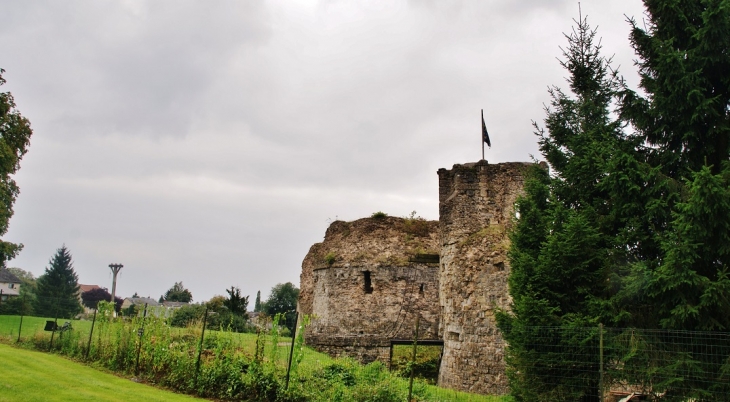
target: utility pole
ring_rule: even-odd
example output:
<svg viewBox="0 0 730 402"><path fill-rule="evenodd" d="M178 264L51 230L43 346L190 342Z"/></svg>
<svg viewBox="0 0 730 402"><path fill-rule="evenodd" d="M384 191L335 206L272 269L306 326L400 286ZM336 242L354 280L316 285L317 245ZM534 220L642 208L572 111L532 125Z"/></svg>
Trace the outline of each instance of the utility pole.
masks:
<svg viewBox="0 0 730 402"><path fill-rule="evenodd" d="M113 274L113 282L111 296L111 301L114 305L115 301L116 283L117 279L117 275L123 266L122 264L110 264L109 267L111 270Z"/></svg>

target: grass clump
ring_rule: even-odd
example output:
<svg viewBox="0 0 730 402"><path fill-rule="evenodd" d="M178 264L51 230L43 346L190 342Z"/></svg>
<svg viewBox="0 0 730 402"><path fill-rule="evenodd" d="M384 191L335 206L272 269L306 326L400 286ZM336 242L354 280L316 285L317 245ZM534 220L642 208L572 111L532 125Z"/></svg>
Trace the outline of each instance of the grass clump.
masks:
<svg viewBox="0 0 730 402"><path fill-rule="evenodd" d="M388 215L388 214L381 211L376 211L378 212L374 212L371 216L371 218L376 219L383 219L387 217Z"/></svg>
<svg viewBox="0 0 730 402"><path fill-rule="evenodd" d="M412 211L410 215L404 218L403 229L406 233L406 240L410 240L414 237L427 237L430 233L430 228L428 222L422 217L416 215L416 211Z"/></svg>
<svg viewBox="0 0 730 402"><path fill-rule="evenodd" d="M336 254L333 252L328 252L324 257L324 262L329 266L333 265L336 259Z"/></svg>

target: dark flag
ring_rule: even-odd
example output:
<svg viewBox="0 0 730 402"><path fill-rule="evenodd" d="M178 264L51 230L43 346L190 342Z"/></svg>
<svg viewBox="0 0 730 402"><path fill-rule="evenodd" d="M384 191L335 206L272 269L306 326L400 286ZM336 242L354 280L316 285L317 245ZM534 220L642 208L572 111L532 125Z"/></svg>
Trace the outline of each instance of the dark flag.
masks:
<svg viewBox="0 0 730 402"><path fill-rule="evenodd" d="M484 142L491 148L491 144L487 130L483 115L483 108L482 110L482 137Z"/></svg>

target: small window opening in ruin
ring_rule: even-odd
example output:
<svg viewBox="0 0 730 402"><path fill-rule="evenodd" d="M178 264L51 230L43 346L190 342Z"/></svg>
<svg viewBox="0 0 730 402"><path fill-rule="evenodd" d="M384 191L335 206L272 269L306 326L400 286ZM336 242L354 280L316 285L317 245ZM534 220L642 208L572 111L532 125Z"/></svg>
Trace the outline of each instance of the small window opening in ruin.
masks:
<svg viewBox="0 0 730 402"><path fill-rule="evenodd" d="M424 283L420 284L419 289L419 294L423 294L424 292L424 284L422 284Z"/></svg>
<svg viewBox="0 0 730 402"><path fill-rule="evenodd" d="M364 289L365 293L369 294L373 292L373 289L371 279L371 272L369 271L365 271L363 272L364 276Z"/></svg>

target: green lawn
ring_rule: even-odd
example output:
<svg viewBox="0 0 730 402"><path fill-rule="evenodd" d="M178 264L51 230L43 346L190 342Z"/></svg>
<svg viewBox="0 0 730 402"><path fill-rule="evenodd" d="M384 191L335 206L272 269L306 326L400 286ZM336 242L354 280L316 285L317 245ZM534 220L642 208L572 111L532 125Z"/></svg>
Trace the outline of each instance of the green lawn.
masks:
<svg viewBox="0 0 730 402"><path fill-rule="evenodd" d="M0 391L0 401L129 401L133 400L146 401L191 401L200 399L174 393L134 382L51 354L15 348L7 345L0 344Z"/></svg>

